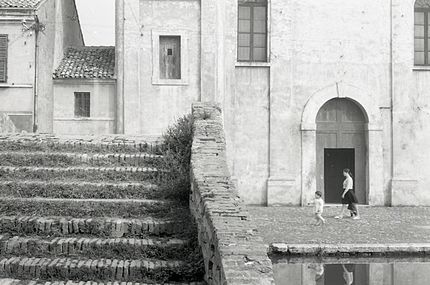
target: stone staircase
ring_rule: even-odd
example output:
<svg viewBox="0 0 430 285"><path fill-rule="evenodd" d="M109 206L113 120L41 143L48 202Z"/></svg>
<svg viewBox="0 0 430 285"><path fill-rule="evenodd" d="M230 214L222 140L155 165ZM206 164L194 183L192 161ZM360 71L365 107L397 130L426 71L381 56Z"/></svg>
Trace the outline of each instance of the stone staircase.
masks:
<svg viewBox="0 0 430 285"><path fill-rule="evenodd" d="M169 175L157 168L157 161L162 159L156 146L141 139L132 139L121 137L60 138L47 135L0 135L0 279L1 284L203 284L203 272L199 261L200 253L196 239L196 232L186 203L171 199L158 185L161 175Z"/></svg>

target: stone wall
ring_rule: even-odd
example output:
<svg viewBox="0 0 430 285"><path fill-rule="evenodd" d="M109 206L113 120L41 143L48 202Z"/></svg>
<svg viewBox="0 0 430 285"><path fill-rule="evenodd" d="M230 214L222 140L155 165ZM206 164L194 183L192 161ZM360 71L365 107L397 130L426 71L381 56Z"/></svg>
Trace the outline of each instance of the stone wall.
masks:
<svg viewBox="0 0 430 285"><path fill-rule="evenodd" d="M199 234L199 241L204 255L206 274L205 278L208 284L274 284L271 260L267 257L267 248L258 233L254 230L243 203L239 196L232 182L227 165L225 141L222 118L221 109L218 105L211 103L198 103L193 105L194 131L192 150L191 166L192 192L190 198L191 211L197 222Z"/></svg>

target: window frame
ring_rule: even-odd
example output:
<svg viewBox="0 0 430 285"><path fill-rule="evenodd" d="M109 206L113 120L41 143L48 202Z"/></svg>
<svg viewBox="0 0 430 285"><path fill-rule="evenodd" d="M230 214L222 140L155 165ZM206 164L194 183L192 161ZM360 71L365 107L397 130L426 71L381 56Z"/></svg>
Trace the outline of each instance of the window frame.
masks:
<svg viewBox="0 0 430 285"><path fill-rule="evenodd" d="M414 9L414 66L430 66L430 60L429 53L430 51L429 46L430 35L429 37L430 13L430 8L426 8L416 7ZM415 28L417 26L416 21L416 17L415 13L423 13L424 17L424 38L418 38L416 37ZM418 39L423 39L424 41L424 63L416 63L416 47L415 40L417 40Z"/></svg>
<svg viewBox="0 0 430 285"><path fill-rule="evenodd" d="M152 53L152 85L167 86L185 86L190 84L190 68L189 51L190 31L182 29L165 30L151 29ZM179 36L181 40L180 42L181 52L180 64L181 70L181 79L160 79L159 46L159 40L160 36Z"/></svg>
<svg viewBox="0 0 430 285"><path fill-rule="evenodd" d="M238 63L250 62L261 63L268 63L269 46L268 42L269 34L269 0L265 0L264 2L259 2L253 3L255 2L240 3L240 0L239 0L237 8L237 41L236 45L237 49L237 55L236 55ZM264 32L254 32L254 7L265 7L265 27ZM240 7L250 7L250 19L249 17L250 25L250 32L248 33L244 32L240 32L239 26L240 22L239 13ZM260 60L254 59L254 48L256 48L254 41L254 34L263 35L264 33L265 38L264 42L266 43L264 47L265 51L265 58ZM240 46L239 37L241 34L250 35L250 43L249 47L250 51L249 59L239 59L239 48L244 46Z"/></svg>
<svg viewBox="0 0 430 285"><path fill-rule="evenodd" d="M83 119L87 118L91 118L91 92L84 92L78 91L80 92L74 92L74 117L77 118ZM80 106L79 103L83 104L83 106ZM88 95L88 99L84 98ZM79 95L81 97L78 99ZM88 104L85 103L88 102Z"/></svg>
<svg viewBox="0 0 430 285"><path fill-rule="evenodd" d="M7 83L8 79L8 45L9 41L8 34L0 34L0 38L5 38L6 45L5 48L5 57L4 62L5 60L4 67L4 76L2 79L0 76L0 83Z"/></svg>

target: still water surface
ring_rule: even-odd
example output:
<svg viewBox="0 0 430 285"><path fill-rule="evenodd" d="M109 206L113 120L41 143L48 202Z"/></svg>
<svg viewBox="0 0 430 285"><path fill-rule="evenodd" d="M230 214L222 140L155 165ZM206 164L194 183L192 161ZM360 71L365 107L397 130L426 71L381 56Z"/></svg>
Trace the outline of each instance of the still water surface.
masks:
<svg viewBox="0 0 430 285"><path fill-rule="evenodd" d="M301 263L297 260L293 262L280 260L274 262L275 285L280 285L410 285L430 285L430 261L426 262L422 262L399 260L379 260L376 262L350 259L348 260L339 260L327 262L321 261L321 262L305 260Z"/></svg>

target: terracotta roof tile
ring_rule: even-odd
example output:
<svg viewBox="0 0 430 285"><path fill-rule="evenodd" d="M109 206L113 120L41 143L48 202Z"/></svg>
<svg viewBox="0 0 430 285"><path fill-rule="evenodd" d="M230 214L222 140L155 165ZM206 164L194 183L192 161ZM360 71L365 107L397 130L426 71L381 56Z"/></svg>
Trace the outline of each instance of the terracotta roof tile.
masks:
<svg viewBox="0 0 430 285"><path fill-rule="evenodd" d="M426 8L430 8L430 0L416 0L415 5L415 7Z"/></svg>
<svg viewBox="0 0 430 285"><path fill-rule="evenodd" d="M0 8L37 8L38 6L43 0L0 0Z"/></svg>
<svg viewBox="0 0 430 285"><path fill-rule="evenodd" d="M64 57L59 66L55 71L53 77L55 79L113 79L115 70L115 47L74 47L68 49Z"/></svg>

